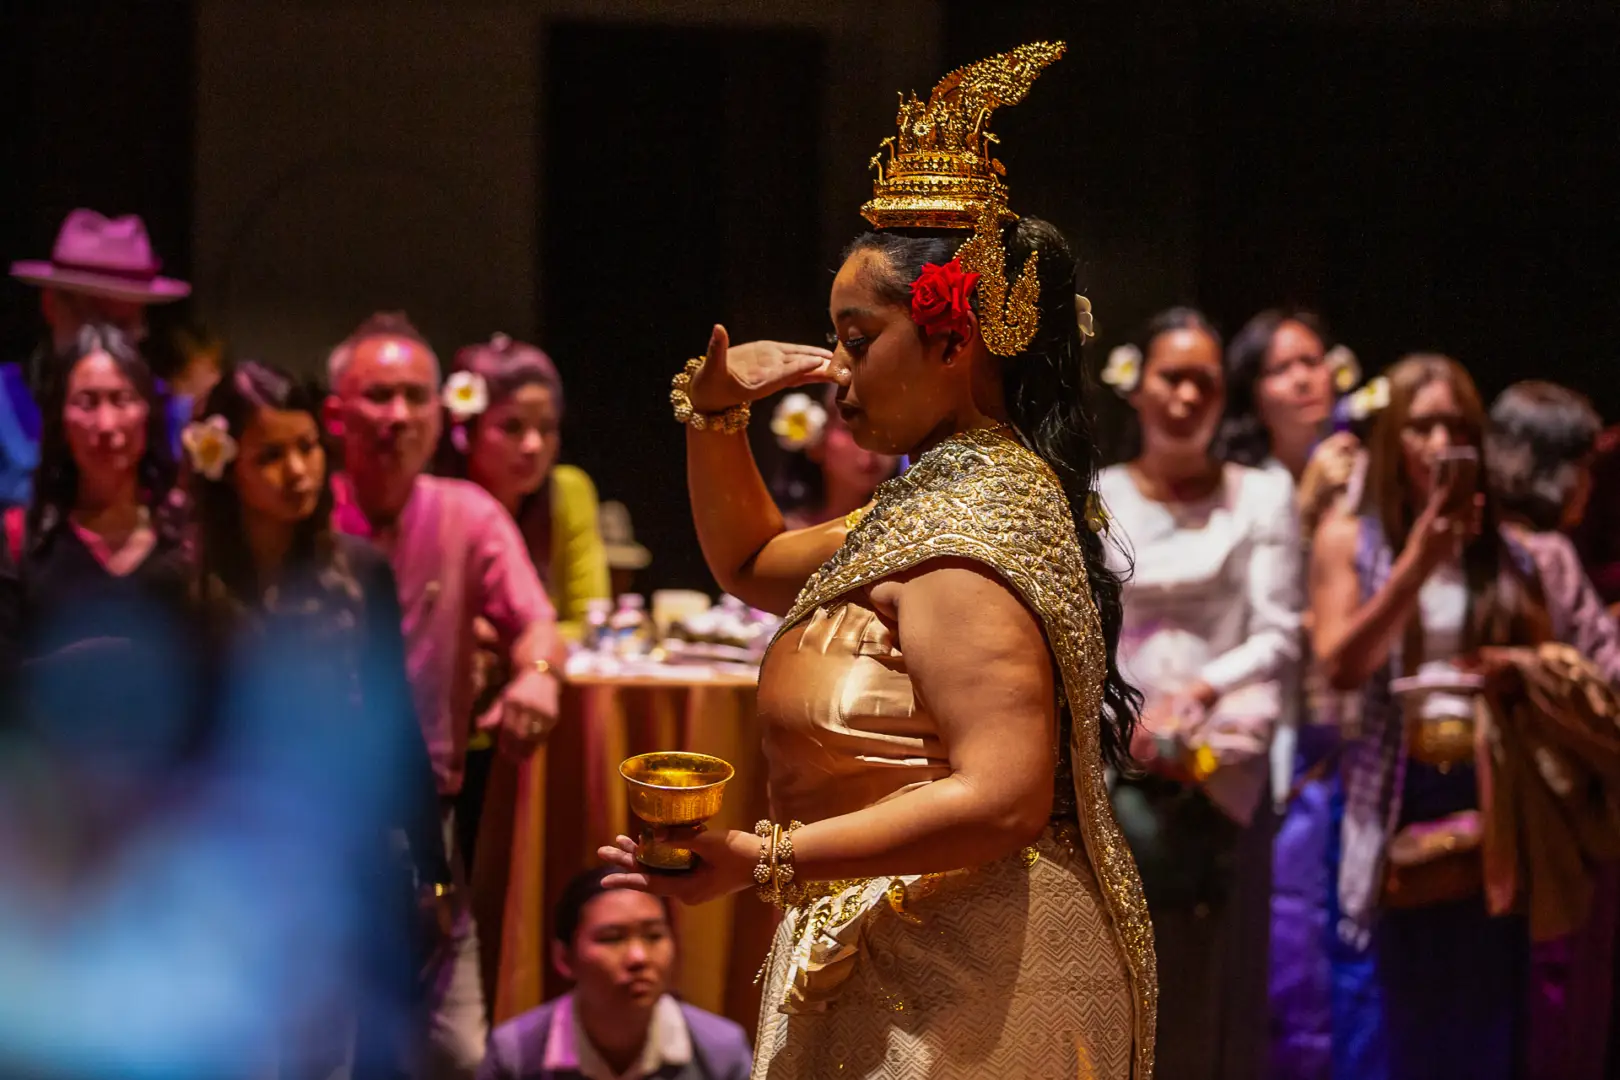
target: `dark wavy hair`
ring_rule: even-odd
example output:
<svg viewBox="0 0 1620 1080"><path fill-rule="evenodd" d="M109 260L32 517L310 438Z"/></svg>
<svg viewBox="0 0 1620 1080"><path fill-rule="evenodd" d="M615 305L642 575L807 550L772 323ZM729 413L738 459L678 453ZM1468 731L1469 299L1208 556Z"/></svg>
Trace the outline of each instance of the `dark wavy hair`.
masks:
<svg viewBox="0 0 1620 1080"><path fill-rule="evenodd" d="M1530 380L1512 384L1497 397L1490 410L1490 426L1486 436L1491 489L1504 513L1521 519L1539 531L1555 530L1561 527L1566 505L1579 484L1581 471L1594 451L1603 423L1587 397L1554 383Z"/></svg>
<svg viewBox="0 0 1620 1080"><path fill-rule="evenodd" d="M1142 704L1142 694L1125 680L1116 661L1122 622L1122 576L1108 567L1104 537L1086 525L1085 510L1095 490L1099 459L1091 403L1097 387L1084 362L1075 306L1077 263L1061 231L1041 219L1026 217L1002 227L1008 280L1014 280L1031 254L1037 254L1040 276L1039 327L1035 338L1022 353L1003 362L1003 390L1009 418L1031 447L1055 472L1068 499L1105 642L1107 662L1100 733L1103 761L1115 767L1128 767L1130 742ZM960 231L890 230L864 233L847 248L845 259L863 250L880 253L891 271L875 282L882 296L894 303L910 306L910 286L926 263L948 263L965 239Z"/></svg>
<svg viewBox="0 0 1620 1080"><path fill-rule="evenodd" d="M1222 347L1222 335L1203 312L1190 306L1180 305L1162 311L1149 318L1133 343L1142 353L1141 372L1144 376L1157 339L1166 334L1182 330L1195 330L1206 334L1213 342L1218 354ZM1120 461L1131 461L1142 453L1142 433L1140 421L1134 409L1128 409L1113 451Z"/></svg>
<svg viewBox="0 0 1620 1080"><path fill-rule="evenodd" d="M172 511L177 469L172 455L166 403L156 387L150 367L125 333L105 322L91 322L82 327L72 344L54 357L48 369L40 402L42 421L39 462L34 475L33 495L26 520L31 545L43 546L68 519L78 500L79 470L68 443L64 415L71 378L79 363L95 353L106 353L147 404L146 448L136 467L141 500L152 512L154 528L166 539L178 539L179 525Z"/></svg>
<svg viewBox="0 0 1620 1080"><path fill-rule="evenodd" d="M1322 320L1310 312L1293 309L1269 309L1252 317L1232 339L1225 353L1226 408L1215 442L1215 454L1223 460L1251 467L1259 467L1271 453L1271 435L1260 417L1256 393L1273 340L1281 327L1289 321L1303 326L1317 336L1325 350L1334 344Z"/></svg>
<svg viewBox="0 0 1620 1080"><path fill-rule="evenodd" d="M190 480L193 507L196 573L204 594L251 607L259 601L258 575L243 539L241 504L229 467L217 481L192 472ZM316 388L275 367L253 361L242 361L226 372L196 412L199 418L223 417L233 439L240 443L246 428L261 410L308 413L319 427L322 396ZM310 571L332 565L336 548L331 526L333 499L328 466L315 511L296 528L286 565Z"/></svg>

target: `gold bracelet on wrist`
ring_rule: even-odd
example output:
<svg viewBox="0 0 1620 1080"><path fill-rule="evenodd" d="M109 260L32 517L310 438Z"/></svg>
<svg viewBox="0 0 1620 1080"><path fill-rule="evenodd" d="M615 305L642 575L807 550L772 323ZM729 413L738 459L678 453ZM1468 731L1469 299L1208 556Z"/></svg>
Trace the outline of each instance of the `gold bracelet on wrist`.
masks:
<svg viewBox="0 0 1620 1080"><path fill-rule="evenodd" d="M703 366L704 358L691 358L683 370L674 377L670 397L676 421L698 430L712 430L727 434L734 434L745 430L750 420L750 405L746 403L731 406L719 413L702 413L693 408L689 395L692 377Z"/></svg>
<svg viewBox="0 0 1620 1080"><path fill-rule="evenodd" d="M796 820L784 827L762 819L755 826L755 835L761 838L760 860L752 873L756 882L756 893L763 902L785 908L801 904L807 894L804 885L794 883L795 872L791 834L804 825Z"/></svg>
<svg viewBox="0 0 1620 1080"><path fill-rule="evenodd" d="M775 826L768 820L762 819L756 823L754 832L762 841L759 861L753 872L757 894L764 903L774 903L775 899L772 890L773 866L775 850Z"/></svg>

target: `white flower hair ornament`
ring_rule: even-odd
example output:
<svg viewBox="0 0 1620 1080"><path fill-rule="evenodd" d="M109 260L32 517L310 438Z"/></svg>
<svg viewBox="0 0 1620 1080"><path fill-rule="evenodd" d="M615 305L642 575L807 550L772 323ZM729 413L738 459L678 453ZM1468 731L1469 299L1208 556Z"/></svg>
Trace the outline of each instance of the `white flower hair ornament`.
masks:
<svg viewBox="0 0 1620 1080"><path fill-rule="evenodd" d="M1356 420L1366 420L1389 405L1390 401L1390 390L1387 378L1380 376L1371 380L1351 395L1348 404L1348 410L1351 417Z"/></svg>
<svg viewBox="0 0 1620 1080"><path fill-rule="evenodd" d="M1350 393L1360 382L1363 375L1357 358L1352 350L1342 344L1332 347L1325 355L1324 360L1330 371L1335 391L1340 394Z"/></svg>
<svg viewBox="0 0 1620 1080"><path fill-rule="evenodd" d="M219 481L224 475L226 469L237 456L238 444L230 434L228 421L221 415L215 414L202 421L193 421L181 432L181 441L193 471L212 481Z"/></svg>
<svg viewBox="0 0 1620 1080"><path fill-rule="evenodd" d="M487 384L482 376L474 372L464 370L455 372L446 380L441 396L444 406L457 423L463 423L481 414L488 409L489 401Z"/></svg>
<svg viewBox="0 0 1620 1080"><path fill-rule="evenodd" d="M1080 294L1075 294L1077 328L1084 342L1096 338L1094 314L1091 303L1088 298Z"/></svg>
<svg viewBox="0 0 1620 1080"><path fill-rule="evenodd" d="M1137 388L1141 380L1143 363L1143 354L1137 346L1130 344L1116 346L1108 355L1107 362L1100 376L1102 382L1111 387L1121 396L1127 396Z"/></svg>
<svg viewBox="0 0 1620 1080"><path fill-rule="evenodd" d="M802 393L790 393L782 398L774 411L771 422L771 430L782 448L789 451L801 451L819 441L825 430L828 420L827 410L809 395Z"/></svg>

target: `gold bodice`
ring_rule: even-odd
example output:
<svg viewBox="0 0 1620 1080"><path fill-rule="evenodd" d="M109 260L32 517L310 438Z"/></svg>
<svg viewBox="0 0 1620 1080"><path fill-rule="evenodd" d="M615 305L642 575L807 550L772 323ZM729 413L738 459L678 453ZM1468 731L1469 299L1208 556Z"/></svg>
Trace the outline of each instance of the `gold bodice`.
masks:
<svg viewBox="0 0 1620 1080"><path fill-rule="evenodd" d="M854 598L814 611L776 640L764 663L759 696L764 751L769 768L772 815L778 820L814 821L855 811L950 774L950 768L932 717L920 704L891 631L869 607Z"/></svg>

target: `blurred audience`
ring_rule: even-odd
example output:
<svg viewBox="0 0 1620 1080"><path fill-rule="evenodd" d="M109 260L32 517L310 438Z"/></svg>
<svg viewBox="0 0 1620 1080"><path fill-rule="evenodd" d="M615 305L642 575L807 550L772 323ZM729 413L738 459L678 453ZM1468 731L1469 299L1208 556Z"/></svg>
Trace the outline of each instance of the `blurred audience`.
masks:
<svg viewBox="0 0 1620 1080"><path fill-rule="evenodd" d="M419 962L438 944L417 924L416 911L439 912L452 881L444 850L434 778L411 698L394 576L382 554L361 540L332 533L332 493L319 423L321 397L283 372L250 361L239 365L211 390L183 437L190 461L195 522L195 594L205 630L200 646L212 657L215 702L235 736L231 757L250 754L282 762L280 793L299 814L319 817L318 841L348 875L341 892L346 900L312 936L326 935L333 948L320 985L306 988L305 1004L279 1054L281 1077L324 1076L348 1063L355 1079L391 1077L410 1056ZM301 744L292 755L275 745L288 740Z"/></svg>
<svg viewBox="0 0 1620 1080"><path fill-rule="evenodd" d="M1256 1076L1266 1054L1266 972L1271 825L1268 754L1285 684L1299 658L1297 545L1289 477L1218 460L1212 450L1225 395L1220 338L1197 311L1176 307L1153 318L1138 346L1116 348L1103 377L1135 410L1142 449L1131 461L1103 470L1098 482L1115 542L1112 561L1129 574L1123 596L1125 620L1119 645L1120 667L1145 698L1132 753L1146 773L1115 780L1115 813L1137 859L1152 920L1159 965L1161 1030L1176 1036L1160 1040L1156 1074L1166 1078Z"/></svg>
<svg viewBox="0 0 1620 1080"><path fill-rule="evenodd" d="M188 283L159 275L161 261L154 255L142 219L133 215L111 219L87 208L70 212L59 231L49 260L13 262L10 276L40 288L40 306L48 334L37 350L20 363L0 364L0 506L26 504L31 476L38 461L42 413L35 400L48 381L51 358L72 349L83 327L91 321L116 327L133 348L147 337L146 306L176 301L190 294Z"/></svg>
<svg viewBox="0 0 1620 1080"><path fill-rule="evenodd" d="M1502 509L1505 529L1531 553L1553 623L1553 637L1576 646L1614 685L1620 685L1620 632L1586 575L1573 544L1561 530L1577 527L1585 515L1592 486L1591 465L1602 422L1586 397L1560 386L1538 380L1510 385L1493 403L1486 442L1489 484ZM1604 1076L1609 1034L1616 921L1620 914L1620 879L1612 867L1598 874L1591 918L1574 934L1533 945L1530 1026L1527 1052L1533 1076L1577 1080Z"/></svg>
<svg viewBox="0 0 1620 1080"><path fill-rule="evenodd" d="M471 482L424 475L441 433L439 361L428 343L401 314L379 314L367 320L329 355L326 421L343 446L345 471L334 477L335 521L339 531L371 538L387 553L398 582L411 690L436 773L445 833L458 883L464 883L466 867L457 849L456 800L462 789L466 749L474 727L474 621L481 618L493 629L512 674L487 722L498 727L501 746L514 757L528 754L557 720L562 651L552 608L510 515L493 497ZM464 903L453 943L431 981L430 1078L471 1077L482 1057L488 1026L476 926Z"/></svg>
<svg viewBox="0 0 1620 1080"><path fill-rule="evenodd" d="M670 992L678 960L668 901L643 892L603 887L609 868L582 872L569 883L554 911L553 964L575 986L572 991L496 1028L478 1080L746 1080L751 1071L749 1036L734 1022L678 1001Z"/></svg>
<svg viewBox="0 0 1620 1080"><path fill-rule="evenodd" d="M1577 647L1620 684L1620 642L1613 619L1587 576L1567 531L1578 528L1586 515L1592 492L1592 463L1602 422L1587 398L1561 386L1541 381L1526 381L1511 385L1493 403L1486 443L1489 485L1501 509L1504 526L1534 557L1540 585L1554 619L1553 636Z"/></svg>
<svg viewBox="0 0 1620 1080"><path fill-rule="evenodd" d="M1572 621L1555 596L1543 594L1534 562L1523 556L1480 467L1488 422L1472 380L1456 360L1417 354L1387 372L1388 401L1371 426L1366 488L1357 514L1327 518L1312 552L1313 644L1330 685L1360 694L1355 730L1345 732L1343 824L1338 862L1335 1069L1346 1075L1510 1077L1526 1061L1530 944L1526 919L1486 900L1481 853L1485 823L1473 736L1479 690L1468 677L1498 646L1536 647Z"/></svg>
<svg viewBox="0 0 1620 1080"><path fill-rule="evenodd" d="M1588 573L1603 600L1613 610L1620 611L1620 424L1608 428L1599 435L1590 469L1591 487L1582 521L1573 534Z"/></svg>
<svg viewBox="0 0 1620 1080"><path fill-rule="evenodd" d="M517 522L535 567L565 630L580 630L588 600L610 598L609 568L598 523L598 498L592 481L580 468L558 463L564 399L560 378L551 359L538 348L498 334L487 343L460 349L443 395L451 426L439 449L439 474L470 479L495 497Z"/></svg>
<svg viewBox="0 0 1620 1080"><path fill-rule="evenodd" d="M170 664L182 656L173 639L185 616L187 572L171 499L176 472L150 370L127 336L109 324L87 323L50 365L41 401L43 417L40 453L30 504L4 511L5 542L16 573L11 612L0 619L17 628L24 712L47 742L63 749L88 786L84 812L100 808L110 829L129 808L125 796L151 795L141 779L190 754L198 737L186 678Z"/></svg>
<svg viewBox="0 0 1620 1080"><path fill-rule="evenodd" d="M1319 319L1308 312L1274 309L1255 315L1228 343L1224 359L1228 391L1216 449L1223 459L1251 467L1284 471L1297 482L1326 430L1336 399L1360 381L1353 356L1340 346L1329 350L1327 332Z"/></svg>

